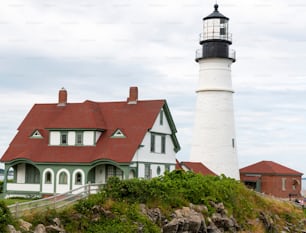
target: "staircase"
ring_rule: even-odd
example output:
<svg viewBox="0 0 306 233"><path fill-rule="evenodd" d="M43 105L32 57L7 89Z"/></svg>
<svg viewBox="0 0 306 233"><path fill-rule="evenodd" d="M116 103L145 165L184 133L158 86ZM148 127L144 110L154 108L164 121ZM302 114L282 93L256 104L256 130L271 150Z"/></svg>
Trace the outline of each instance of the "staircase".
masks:
<svg viewBox="0 0 306 233"><path fill-rule="evenodd" d="M35 211L42 211L50 209L59 209L72 204L82 199L87 198L90 194L94 194L98 193L103 186L103 184L87 184L83 186L73 190L71 190L65 193L55 195L50 197L32 201L28 202L18 203L8 206L13 216L17 218L34 212Z"/></svg>

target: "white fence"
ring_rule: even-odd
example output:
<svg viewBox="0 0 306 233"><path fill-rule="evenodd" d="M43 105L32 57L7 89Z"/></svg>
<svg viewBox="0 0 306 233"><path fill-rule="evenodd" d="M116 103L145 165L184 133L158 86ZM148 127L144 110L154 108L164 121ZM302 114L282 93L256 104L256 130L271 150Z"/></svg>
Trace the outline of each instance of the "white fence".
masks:
<svg viewBox="0 0 306 233"><path fill-rule="evenodd" d="M71 190L65 193L60 194L46 198L41 199L28 202L18 203L8 206L12 214L13 215L17 218L32 212L37 211L49 209L58 209L64 207L73 203L79 200L83 199L87 197L91 194L95 194L102 188L102 184L88 184L73 190Z"/></svg>

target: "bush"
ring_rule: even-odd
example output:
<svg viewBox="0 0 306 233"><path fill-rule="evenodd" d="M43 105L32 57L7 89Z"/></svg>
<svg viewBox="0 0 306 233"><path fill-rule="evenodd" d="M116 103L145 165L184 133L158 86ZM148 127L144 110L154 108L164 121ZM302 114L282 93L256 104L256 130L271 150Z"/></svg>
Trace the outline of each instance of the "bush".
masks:
<svg viewBox="0 0 306 233"><path fill-rule="evenodd" d="M0 193L3 193L3 181L0 181Z"/></svg>
<svg viewBox="0 0 306 233"><path fill-rule="evenodd" d="M15 223L14 222L10 212L8 208L3 201L0 200L0 232L6 233L7 231L8 233L7 226L7 225Z"/></svg>
<svg viewBox="0 0 306 233"><path fill-rule="evenodd" d="M105 191L108 197L118 201L126 200L129 203L143 203L152 206L158 205L164 208L164 210L181 207L189 203L198 204L203 204L207 206L210 213L215 212L214 207L209 203L212 201L218 203L223 202L230 214L233 214L241 223L247 217L254 216L253 203L250 203L248 198L255 194L245 188L243 184L233 179L222 176L205 176L191 172L187 172L180 170L176 170L171 172L167 172L162 176L154 178L150 180L133 179L129 180L120 180L116 177L110 178L106 186Z"/></svg>

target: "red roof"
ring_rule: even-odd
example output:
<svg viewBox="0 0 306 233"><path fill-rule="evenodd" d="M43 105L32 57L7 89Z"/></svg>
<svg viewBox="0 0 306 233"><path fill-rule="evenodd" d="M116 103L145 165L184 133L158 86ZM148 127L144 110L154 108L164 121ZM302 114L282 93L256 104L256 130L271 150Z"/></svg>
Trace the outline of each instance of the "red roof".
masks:
<svg viewBox="0 0 306 233"><path fill-rule="evenodd" d="M100 102L86 101L82 103L69 103L65 106L59 106L56 104L35 104L21 124L18 129L18 133L12 141L9 147L1 159L1 162L8 162L17 159L27 159L36 162L50 162L89 163L101 159L112 160L118 162L130 162L143 139L145 135L152 127L162 107L167 105L165 100L151 100L149 101L139 101L135 104L129 104L125 101L121 102ZM95 146L49 146L49 129L95 129L103 131L102 135ZM118 127L125 134L126 138L110 138ZM43 135L43 139L35 138L29 138L36 129ZM177 131L173 128L173 134Z"/></svg>
<svg viewBox="0 0 306 233"><path fill-rule="evenodd" d="M181 168L184 166L189 170L195 172L195 173L199 173L203 175L212 175L216 176L216 174L208 168L205 166L200 162L181 162L179 165L180 169ZM178 165L177 166L178 168Z"/></svg>
<svg viewBox="0 0 306 233"><path fill-rule="evenodd" d="M273 174L293 175L303 175L303 173L297 171L284 166L275 162L271 161L262 161L257 163L256 163L240 169L240 173L247 174L245 173L260 174Z"/></svg>

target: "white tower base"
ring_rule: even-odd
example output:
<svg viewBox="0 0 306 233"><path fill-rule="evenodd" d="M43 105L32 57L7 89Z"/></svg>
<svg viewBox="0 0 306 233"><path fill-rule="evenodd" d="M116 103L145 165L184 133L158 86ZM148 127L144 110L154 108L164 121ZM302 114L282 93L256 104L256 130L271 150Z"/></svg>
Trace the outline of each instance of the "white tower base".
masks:
<svg viewBox="0 0 306 233"><path fill-rule="evenodd" d="M198 61L200 66L199 81L197 92L197 99L195 115L195 120L190 160L196 162L201 162L218 175L224 174L226 176L239 180L239 173L235 133L234 115L233 104L233 93L231 81L231 68L232 60L227 58L206 58Z"/></svg>

